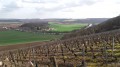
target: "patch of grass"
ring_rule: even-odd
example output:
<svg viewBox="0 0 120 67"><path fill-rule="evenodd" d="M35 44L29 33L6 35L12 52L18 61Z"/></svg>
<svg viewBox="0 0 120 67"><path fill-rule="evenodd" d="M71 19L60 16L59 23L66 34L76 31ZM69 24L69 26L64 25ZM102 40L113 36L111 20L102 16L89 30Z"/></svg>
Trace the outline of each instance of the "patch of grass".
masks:
<svg viewBox="0 0 120 67"><path fill-rule="evenodd" d="M49 27L54 29L53 30L53 31L64 32L66 32L74 30L79 29L87 25L88 24L77 23L79 24L61 24L53 22L49 22Z"/></svg>
<svg viewBox="0 0 120 67"><path fill-rule="evenodd" d="M62 37L62 35L58 35L50 34L46 33L46 34L41 33L37 33L23 32L11 30L8 31L1 31L0 34L0 45L6 45L11 44L24 43L28 42L41 41L50 41L48 40L58 39Z"/></svg>

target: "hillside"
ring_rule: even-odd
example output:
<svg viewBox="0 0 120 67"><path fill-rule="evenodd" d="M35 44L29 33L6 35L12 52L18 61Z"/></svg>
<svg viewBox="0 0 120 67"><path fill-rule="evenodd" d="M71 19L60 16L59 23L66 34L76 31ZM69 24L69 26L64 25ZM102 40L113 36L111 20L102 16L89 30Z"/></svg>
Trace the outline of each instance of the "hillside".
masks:
<svg viewBox="0 0 120 67"><path fill-rule="evenodd" d="M97 33L109 31L113 30L118 29L120 28L120 16L116 16L118 17L115 17L105 21L104 22L97 25L92 26L87 28L87 27L83 29L78 30L65 35L64 36L62 39L67 39L73 37L81 36L86 35Z"/></svg>
<svg viewBox="0 0 120 67"><path fill-rule="evenodd" d="M0 22L5 22L3 23L8 22L21 22L20 19L0 19Z"/></svg>

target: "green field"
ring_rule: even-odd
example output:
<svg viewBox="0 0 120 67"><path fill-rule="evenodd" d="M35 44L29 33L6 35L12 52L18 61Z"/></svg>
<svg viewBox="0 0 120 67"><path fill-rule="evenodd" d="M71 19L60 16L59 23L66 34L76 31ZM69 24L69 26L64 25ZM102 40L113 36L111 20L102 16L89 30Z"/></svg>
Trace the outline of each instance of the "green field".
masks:
<svg viewBox="0 0 120 67"><path fill-rule="evenodd" d="M80 23L76 24L61 24L53 22L49 22L49 27L55 29L52 31L64 32L68 32L74 30L79 29L89 24L84 24Z"/></svg>
<svg viewBox="0 0 120 67"><path fill-rule="evenodd" d="M46 34L41 33L37 33L23 32L11 30L8 31L1 31L0 34L0 45L7 45L12 44L25 43L29 42L42 41L46 41L60 38L61 36L62 38L62 35L58 35L50 34L46 33Z"/></svg>
<svg viewBox="0 0 120 67"><path fill-rule="evenodd" d="M8 45L13 44L26 43L31 42L42 41L46 41L58 39L62 37L64 35L60 34L58 35L46 33L45 34L41 33L37 33L27 32L23 32L11 30L7 31L1 31L0 34L0 45ZM49 26L50 28L54 28L53 32L54 31L59 32L68 32L76 29L80 29L80 28L85 26L88 24L63 24L51 22L49 22Z"/></svg>

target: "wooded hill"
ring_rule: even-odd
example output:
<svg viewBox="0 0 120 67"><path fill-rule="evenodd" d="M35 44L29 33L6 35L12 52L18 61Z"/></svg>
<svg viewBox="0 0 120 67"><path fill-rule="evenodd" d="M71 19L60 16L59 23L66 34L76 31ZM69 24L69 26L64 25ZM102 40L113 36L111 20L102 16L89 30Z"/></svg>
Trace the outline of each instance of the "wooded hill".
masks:
<svg viewBox="0 0 120 67"><path fill-rule="evenodd" d="M44 21L40 21L42 22L32 22L26 23L20 26L20 29L27 30L36 31L40 30L38 31L42 31L48 29L49 29L48 22Z"/></svg>

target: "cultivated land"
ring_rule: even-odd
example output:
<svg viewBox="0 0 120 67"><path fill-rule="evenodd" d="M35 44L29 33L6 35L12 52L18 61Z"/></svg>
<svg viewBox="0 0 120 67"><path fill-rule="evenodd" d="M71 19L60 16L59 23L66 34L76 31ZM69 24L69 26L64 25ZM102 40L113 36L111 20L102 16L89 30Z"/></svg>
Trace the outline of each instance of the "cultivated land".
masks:
<svg viewBox="0 0 120 67"><path fill-rule="evenodd" d="M37 33L27 32L23 32L11 30L7 31L1 31L0 34L0 45L8 45L13 44L26 43L30 42L43 41L48 41L61 38L63 36L61 35L57 35L46 33L45 34L41 33Z"/></svg>
<svg viewBox="0 0 120 67"><path fill-rule="evenodd" d="M58 23L54 22L49 22L49 27L54 29L53 30L53 31L64 32L68 32L74 30L79 29L83 27L89 25L86 23L82 23L70 24L69 23L67 24Z"/></svg>
<svg viewBox="0 0 120 67"><path fill-rule="evenodd" d="M48 33L43 34L45 33L40 33L28 32L24 32L12 30L9 30L5 31L0 31L0 46L9 45L14 44L29 43L36 42L41 41L39 42L46 41L47 41L59 39L64 35L62 34L57 34L57 35L50 33L52 34ZM82 23L78 24L66 24L51 22L49 22L49 27L54 29L53 30L53 31L58 32L68 32L74 30L79 29L87 25L88 24L80 24ZM4 27L8 27L9 26L14 27L15 26L16 27L17 27L22 24L17 23L0 23L0 25L2 25ZM14 24L14 26L13 25Z"/></svg>

